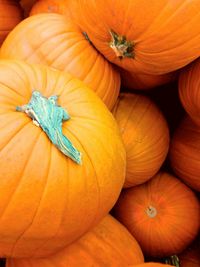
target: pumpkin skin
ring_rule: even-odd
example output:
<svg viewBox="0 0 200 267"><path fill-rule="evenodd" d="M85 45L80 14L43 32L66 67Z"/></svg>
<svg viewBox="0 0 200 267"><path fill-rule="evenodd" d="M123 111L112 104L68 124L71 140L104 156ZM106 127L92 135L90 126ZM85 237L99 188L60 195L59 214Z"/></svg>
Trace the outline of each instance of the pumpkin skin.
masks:
<svg viewBox="0 0 200 267"><path fill-rule="evenodd" d="M195 122L200 126L200 74L200 60L198 59L189 65L180 72L179 83L179 94L181 102L183 106L186 111Z"/></svg>
<svg viewBox="0 0 200 267"><path fill-rule="evenodd" d="M22 10L18 2L14 0L0 0L0 46L1 46L4 40L10 31L23 19L23 15Z"/></svg>
<svg viewBox="0 0 200 267"><path fill-rule="evenodd" d="M70 17L70 14L68 6L68 1L52 0L39 0L35 2L35 3L32 7L30 12L30 16L42 13L56 13L65 15L66 17Z"/></svg>
<svg viewBox="0 0 200 267"><path fill-rule="evenodd" d="M163 172L159 172L149 181L141 185L126 189L122 192L114 208L115 217L129 230L139 243L144 254L145 255L156 257L162 257L176 254L181 252L192 242L197 235L199 228L200 220L200 209L199 202L193 191L178 179L170 174Z"/></svg>
<svg viewBox="0 0 200 267"><path fill-rule="evenodd" d="M173 72L165 74L159 75L140 74L136 73L129 72L123 69L120 70L122 86L129 89L146 90L169 83L175 80L177 75Z"/></svg>
<svg viewBox="0 0 200 267"><path fill-rule="evenodd" d="M91 0L78 0L76 1L70 0L70 7L71 13L75 20L88 35L95 47L110 61L131 72L138 72L152 74L154 75L167 73L178 69L186 65L199 57L200 45L199 24L200 26L200 2L197 0L179 0L175 1L167 0L153 0L149 1L141 0L103 0L99 1ZM113 44L113 39L124 39L129 43L124 45L125 40L117 43L119 45ZM112 31L117 34L117 38L113 37Z"/></svg>
<svg viewBox="0 0 200 267"><path fill-rule="evenodd" d="M120 84L120 75L116 69L90 44L78 27L62 15L50 13L52 14L39 14L36 16L32 16L21 22L6 39L1 49L0 56L1 59L17 59L24 60L29 63L34 63L47 65L62 71L68 71L73 75L82 80L102 99L109 109L113 107L119 94ZM33 36L37 36L37 38L33 38Z"/></svg>
<svg viewBox="0 0 200 267"><path fill-rule="evenodd" d="M32 7L36 1L37 0L20 0L20 5L21 5L23 10L23 14L24 18L27 18L29 15L29 13Z"/></svg>
<svg viewBox="0 0 200 267"><path fill-rule="evenodd" d="M147 262L149 263L145 263L137 265L129 265L126 267L171 267L171 265L158 263L156 262Z"/></svg>
<svg viewBox="0 0 200 267"><path fill-rule="evenodd" d="M117 122L121 132L126 151L127 156L126 175L124 187L129 187L144 183L157 173L165 159L167 155L169 146L169 132L166 120L160 111L150 98L142 95L136 94L122 93L120 96L112 112Z"/></svg>
<svg viewBox="0 0 200 267"><path fill-rule="evenodd" d="M170 147L170 154L169 152L170 163L175 173L188 185L195 190L200 191L200 161L199 157L200 149L200 127L195 124L189 116L186 116L179 125L176 130L173 136Z"/></svg>
<svg viewBox="0 0 200 267"><path fill-rule="evenodd" d="M0 257L43 257L53 253L68 245L98 223L114 205L118 197L124 182L125 172L125 152L120 133L116 123L112 115L98 97L80 81L67 73L58 71L54 69L40 65L29 64L20 61L2 60L0 64L0 99L1 103L0 110L0 192L1 196L0 211ZM59 95L58 104L67 110L72 119L63 123L63 132L83 155L82 165L78 165L59 151L50 141L40 127L36 127L25 113L15 111L16 106L21 106L28 103L33 90L39 90L44 96ZM113 137L106 143L108 135Z"/></svg>
<svg viewBox="0 0 200 267"><path fill-rule="evenodd" d="M200 256L199 252L200 244L200 238L198 238L192 245L192 246L188 248L183 252L179 255L180 266L183 267L199 267L200 265Z"/></svg>
<svg viewBox="0 0 200 267"><path fill-rule="evenodd" d="M6 265L8 267L45 267L52 266L52 261L54 267L66 266L75 267L85 266L89 267L91 266L100 267L104 266L111 267L119 267L130 264L138 264L144 262L144 258L141 250L138 243L131 235L127 230L127 229L111 216L107 215L98 225L78 240L61 251L47 258L37 259L8 259Z"/></svg>

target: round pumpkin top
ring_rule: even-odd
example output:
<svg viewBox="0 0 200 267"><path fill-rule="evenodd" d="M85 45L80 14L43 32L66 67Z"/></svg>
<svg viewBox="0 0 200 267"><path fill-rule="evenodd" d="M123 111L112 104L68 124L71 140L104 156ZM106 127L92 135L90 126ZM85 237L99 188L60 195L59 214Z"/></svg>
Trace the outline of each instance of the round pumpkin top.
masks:
<svg viewBox="0 0 200 267"><path fill-rule="evenodd" d="M44 256L54 252L72 242L89 229L98 223L101 218L107 214L117 200L124 181L125 171L125 151L117 125L112 115L98 97L80 81L66 73L40 65L30 65L22 61L1 60L0 65L0 169L0 193L1 197L0 208L0 238L1 256L15 257ZM47 100L55 104L54 96L58 96L56 107L63 108L64 114L70 117L60 122L60 128L54 125L50 130L45 128L51 118L55 123L53 111L43 106L39 115L36 108L32 112L30 100L35 91ZM66 139L70 141L73 146L81 155L81 165L77 163L57 149L59 142L60 147L66 147ZM55 145L48 139L48 134L53 137L57 136L58 141ZM43 112L45 120L38 124L38 116L42 117ZM46 113L47 109L49 113L49 118ZM34 124L32 118L34 114Z"/></svg>

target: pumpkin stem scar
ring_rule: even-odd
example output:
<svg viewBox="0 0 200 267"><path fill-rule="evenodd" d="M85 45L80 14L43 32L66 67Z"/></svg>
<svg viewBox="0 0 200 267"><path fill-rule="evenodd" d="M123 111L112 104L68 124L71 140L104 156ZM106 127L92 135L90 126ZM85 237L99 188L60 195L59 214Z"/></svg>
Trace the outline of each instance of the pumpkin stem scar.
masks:
<svg viewBox="0 0 200 267"><path fill-rule="evenodd" d="M67 137L63 135L62 130L62 122L70 119L69 114L60 106L57 103L58 96L52 96L48 98L42 96L40 92L36 91L33 91L31 98L28 104L21 106L16 106L16 111L24 112L32 119L34 124L39 127L45 132L51 141L62 153L70 158L78 164L81 164L81 153L75 148L71 142Z"/></svg>
<svg viewBox="0 0 200 267"><path fill-rule="evenodd" d="M152 206L148 206L146 210L147 215L151 218L153 218L157 215L157 211L156 208L155 208Z"/></svg>
<svg viewBox="0 0 200 267"><path fill-rule="evenodd" d="M180 261L177 255L173 255L164 259L165 264L168 264L173 266L180 267Z"/></svg>
<svg viewBox="0 0 200 267"><path fill-rule="evenodd" d="M134 58L134 43L131 41L127 41L125 36L119 35L115 32L112 30L110 30L111 40L109 43L109 46L112 48L116 55L119 59L128 58Z"/></svg>

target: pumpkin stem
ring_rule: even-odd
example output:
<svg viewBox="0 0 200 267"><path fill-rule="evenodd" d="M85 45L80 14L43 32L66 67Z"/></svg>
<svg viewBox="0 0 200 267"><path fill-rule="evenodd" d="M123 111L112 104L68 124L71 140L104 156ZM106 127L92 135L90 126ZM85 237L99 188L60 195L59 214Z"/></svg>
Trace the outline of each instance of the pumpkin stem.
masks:
<svg viewBox="0 0 200 267"><path fill-rule="evenodd" d="M130 58L134 58L134 43L131 41L127 41L125 36L118 35L117 33L112 30L110 30L111 38L112 38L109 44L109 45L113 50L118 58L121 59L125 58L126 57Z"/></svg>
<svg viewBox="0 0 200 267"><path fill-rule="evenodd" d="M155 208L152 206L148 206L146 210L147 215L151 218L153 218L157 215L157 211L156 208Z"/></svg>
<svg viewBox="0 0 200 267"><path fill-rule="evenodd" d="M70 119L68 114L62 107L58 106L57 102L58 96L52 96L48 98L42 96L40 92L34 91L30 100L29 103L20 107L18 105L16 108L17 111L25 112L31 119L32 117L33 123L37 126L42 128L42 129L47 135L53 144L64 154L70 158L78 164L81 164L81 154L73 145L68 138L63 135L62 130L62 122Z"/></svg>
<svg viewBox="0 0 200 267"><path fill-rule="evenodd" d="M167 264L174 266L179 267L180 267L180 263L179 259L177 255L172 255L174 256L171 256L167 258L166 257L164 261L166 265Z"/></svg>

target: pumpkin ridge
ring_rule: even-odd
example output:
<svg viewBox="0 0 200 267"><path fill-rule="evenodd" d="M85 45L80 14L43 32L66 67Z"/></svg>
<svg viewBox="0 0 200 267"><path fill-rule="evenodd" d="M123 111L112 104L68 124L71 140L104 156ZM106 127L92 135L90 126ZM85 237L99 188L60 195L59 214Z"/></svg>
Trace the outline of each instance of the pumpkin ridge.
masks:
<svg viewBox="0 0 200 267"><path fill-rule="evenodd" d="M16 185L13 192L12 193L11 198L10 196L9 200L5 206L2 212L1 213L0 218L0 222L4 216L7 209L9 207L12 200L18 189L20 185L20 183L23 178L24 173L26 169L26 167L28 163L31 158L32 157L27 157L24 164L25 167L23 168L21 174L20 172L20 177L19 177ZM42 132L38 132L36 136L35 135L35 139L30 149L30 151L32 151L34 147L37 142L38 138L41 133Z"/></svg>
<svg viewBox="0 0 200 267"><path fill-rule="evenodd" d="M30 223L29 224L20 235L16 240L11 251L11 255L14 255L15 251L15 248L22 238L27 231L34 223L34 219L35 219L38 213L39 208L44 196L44 191L45 193L48 182L50 167L51 161L51 157L49 157L49 161L47 167L46 166L47 172L45 176L44 175L45 179L45 183L44 183L42 192L40 198L38 202L38 206L35 210L34 214ZM49 148L50 149L49 154L51 154L52 148L51 142ZM37 140L38 142L39 140L42 135L42 131L40 135ZM34 148L31 150L34 151Z"/></svg>

